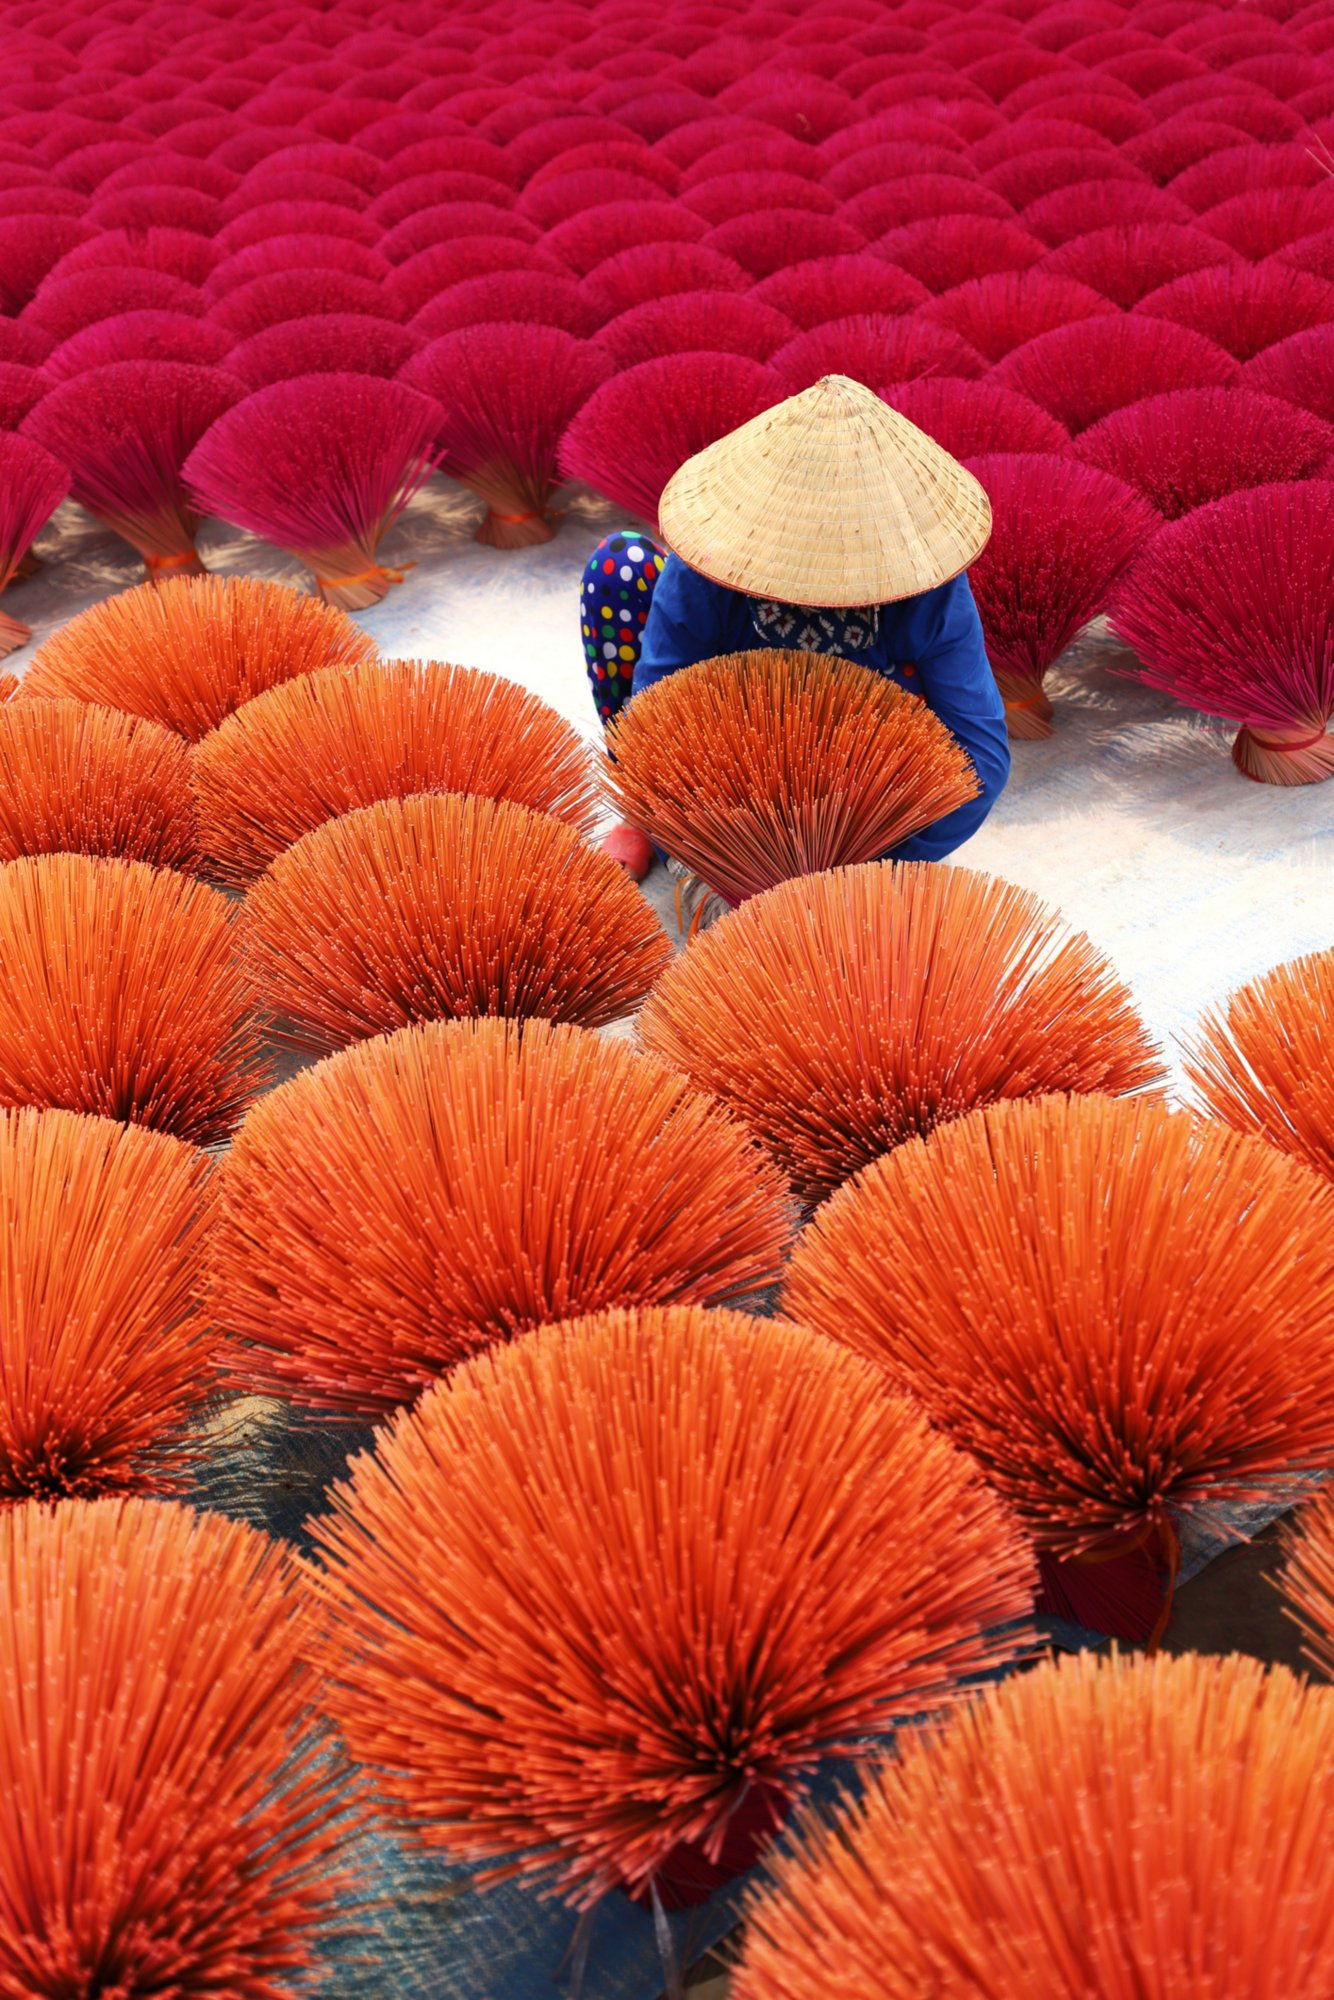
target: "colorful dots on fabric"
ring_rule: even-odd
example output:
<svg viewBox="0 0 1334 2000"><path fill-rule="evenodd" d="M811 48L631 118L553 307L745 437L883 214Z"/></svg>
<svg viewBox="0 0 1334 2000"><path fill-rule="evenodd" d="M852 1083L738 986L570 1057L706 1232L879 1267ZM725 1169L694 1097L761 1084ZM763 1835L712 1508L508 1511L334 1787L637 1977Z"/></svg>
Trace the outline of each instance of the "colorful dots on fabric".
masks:
<svg viewBox="0 0 1334 2000"><path fill-rule="evenodd" d="M605 726L629 698L653 591L666 563L666 551L648 537L619 533L608 537L594 550L586 565L581 590L581 634L590 684L598 714Z"/></svg>

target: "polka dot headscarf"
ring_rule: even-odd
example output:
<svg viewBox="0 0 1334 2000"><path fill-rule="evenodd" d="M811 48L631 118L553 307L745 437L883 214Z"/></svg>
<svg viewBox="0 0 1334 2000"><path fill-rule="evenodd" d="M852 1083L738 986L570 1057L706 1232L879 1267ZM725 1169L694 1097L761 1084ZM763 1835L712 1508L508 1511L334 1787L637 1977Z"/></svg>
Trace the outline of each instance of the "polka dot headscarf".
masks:
<svg viewBox="0 0 1334 2000"><path fill-rule="evenodd" d="M599 716L604 724L611 720L628 699L654 589L666 563L666 551L649 536L619 532L604 539L590 557L584 571L581 594L581 628L588 674Z"/></svg>

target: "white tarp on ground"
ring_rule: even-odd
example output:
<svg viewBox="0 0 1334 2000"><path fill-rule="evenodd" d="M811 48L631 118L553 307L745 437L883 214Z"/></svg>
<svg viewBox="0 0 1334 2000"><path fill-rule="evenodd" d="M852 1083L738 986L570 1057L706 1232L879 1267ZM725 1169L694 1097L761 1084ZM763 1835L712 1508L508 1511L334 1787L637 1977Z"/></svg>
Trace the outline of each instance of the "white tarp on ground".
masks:
<svg viewBox="0 0 1334 2000"><path fill-rule="evenodd" d="M957 857L961 863L1001 874L1040 893L1097 941L1132 987L1150 1027L1167 1048L1232 987L1286 958L1334 944L1334 785L1285 789L1255 784L1238 774L1227 755L1231 733L1116 673L1127 657L1112 639L1093 630L1070 652L1049 685L1058 714L1050 741L1016 744L1011 785L983 829ZM432 481L385 543L385 561L416 565L382 603L360 616L388 656L447 659L504 673L543 696L591 737L597 733L578 632L578 578L591 547L618 522L591 503L576 505L553 542L529 551L499 553L472 540L477 505L452 483ZM68 505L37 545L48 567L5 597L6 607L33 626L36 640L92 602L143 577L126 547ZM261 574L307 583L309 575L292 560L216 522L200 538L207 562L222 573ZM6 663L21 672L32 647Z"/></svg>

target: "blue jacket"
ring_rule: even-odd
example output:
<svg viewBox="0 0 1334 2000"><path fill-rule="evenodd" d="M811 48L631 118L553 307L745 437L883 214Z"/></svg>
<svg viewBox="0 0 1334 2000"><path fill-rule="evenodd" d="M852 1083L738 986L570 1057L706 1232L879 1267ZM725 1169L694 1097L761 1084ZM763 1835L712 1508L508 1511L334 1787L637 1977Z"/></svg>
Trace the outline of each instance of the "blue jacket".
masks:
<svg viewBox="0 0 1334 2000"><path fill-rule="evenodd" d="M894 849L888 859L938 861L976 832L1005 786L1011 764L1003 704L986 656L981 625L966 575L933 590L880 608L878 640L865 652L849 655L924 699L969 753L982 788L978 797ZM745 595L710 581L671 555L656 586L633 676L632 694L701 659L764 647Z"/></svg>

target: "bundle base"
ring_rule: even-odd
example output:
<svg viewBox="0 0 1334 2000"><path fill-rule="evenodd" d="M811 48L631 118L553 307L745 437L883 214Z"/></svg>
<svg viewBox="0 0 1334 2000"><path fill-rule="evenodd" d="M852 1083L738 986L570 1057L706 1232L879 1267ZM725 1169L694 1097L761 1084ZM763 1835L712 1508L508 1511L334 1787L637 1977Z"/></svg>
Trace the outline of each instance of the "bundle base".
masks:
<svg viewBox="0 0 1334 2000"><path fill-rule="evenodd" d="M32 638L32 630L27 625L0 610L0 658L5 657L24 646Z"/></svg>
<svg viewBox="0 0 1334 2000"><path fill-rule="evenodd" d="M368 608L383 599L392 586L402 582L405 569L382 565L372 560L360 567L326 573L331 567L326 559L311 563L317 588L317 594L324 602L350 612Z"/></svg>
<svg viewBox="0 0 1334 2000"><path fill-rule="evenodd" d="M209 573L196 550L192 545L189 549L164 555L141 550L149 581L156 585L180 577L203 576Z"/></svg>
<svg viewBox="0 0 1334 2000"><path fill-rule="evenodd" d="M29 549L19 558L14 571L12 582L22 582L41 572L44 566L41 558Z"/></svg>
<svg viewBox="0 0 1334 2000"><path fill-rule="evenodd" d="M1170 1606L1173 1575L1157 1543L1142 1541L1118 1554L1098 1552L1090 1557L1063 1559L1042 1548L1038 1552L1040 1590L1035 1607L1039 1615L1057 1617L1134 1645L1148 1645L1160 1637Z"/></svg>
<svg viewBox="0 0 1334 2000"><path fill-rule="evenodd" d="M1051 736L1053 709L1039 682L1019 675L997 672L996 681L1004 703L1007 732L1011 740L1041 740Z"/></svg>
<svg viewBox="0 0 1334 2000"><path fill-rule="evenodd" d="M655 1872L651 1885L626 1892L632 1902L651 1907L654 1889L665 1912L702 1906L727 1884L753 1867L768 1843L779 1833L790 1815L791 1801L787 1794L773 1786L752 1786L731 1814L715 1860L707 1857L705 1841L683 1841L670 1851Z"/></svg>
<svg viewBox="0 0 1334 2000"><path fill-rule="evenodd" d="M490 509L474 536L479 543L502 550L514 550L546 543L554 538L556 528L545 515L539 512L496 512Z"/></svg>
<svg viewBox="0 0 1334 2000"><path fill-rule="evenodd" d="M1304 729L1257 732L1244 726L1235 737L1231 752L1233 763L1243 775L1257 782L1287 786L1294 786L1320 782L1334 776L1334 735L1327 734L1323 723L1318 730Z"/></svg>

